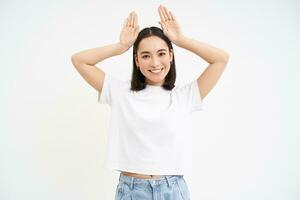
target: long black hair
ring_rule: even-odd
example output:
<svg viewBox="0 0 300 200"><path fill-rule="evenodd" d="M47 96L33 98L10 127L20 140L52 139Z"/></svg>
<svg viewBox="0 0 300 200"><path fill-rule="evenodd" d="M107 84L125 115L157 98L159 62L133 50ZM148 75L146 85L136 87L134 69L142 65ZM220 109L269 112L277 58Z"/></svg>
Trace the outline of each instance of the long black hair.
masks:
<svg viewBox="0 0 300 200"><path fill-rule="evenodd" d="M164 85L163 83L162 87L167 90L171 90L175 87L176 75L175 61L174 52L171 41L169 39L165 34L164 36L163 30L157 27L153 26L151 27L147 27L140 31L134 43L133 48L133 68L131 82L131 90L135 91L139 91L145 88L147 84L145 81L145 76L140 72L142 71L138 70L135 62L135 56L137 56L137 53L138 47L142 39L152 36L156 36L160 38L165 41L169 49L170 53L172 49L173 54L173 58L171 62L170 69L168 73L165 78Z"/></svg>

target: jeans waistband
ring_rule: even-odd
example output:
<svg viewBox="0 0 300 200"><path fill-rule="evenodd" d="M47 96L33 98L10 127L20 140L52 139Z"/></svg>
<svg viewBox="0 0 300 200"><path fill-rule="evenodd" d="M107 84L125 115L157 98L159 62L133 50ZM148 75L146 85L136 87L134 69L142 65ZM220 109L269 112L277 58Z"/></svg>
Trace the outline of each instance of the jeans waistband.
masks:
<svg viewBox="0 0 300 200"><path fill-rule="evenodd" d="M153 179L149 179L139 178L123 175L125 174L120 173L119 180L121 182L127 183L128 185L139 184L151 183L155 182L157 184L164 183L162 182L167 182L168 184L169 185L179 179L183 177L183 175L161 175L160 177Z"/></svg>

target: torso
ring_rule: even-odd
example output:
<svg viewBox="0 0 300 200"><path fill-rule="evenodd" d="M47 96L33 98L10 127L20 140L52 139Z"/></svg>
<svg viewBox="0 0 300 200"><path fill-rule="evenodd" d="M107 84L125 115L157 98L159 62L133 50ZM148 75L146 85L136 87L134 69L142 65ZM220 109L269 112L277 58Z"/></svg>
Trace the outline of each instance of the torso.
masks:
<svg viewBox="0 0 300 200"><path fill-rule="evenodd" d="M161 177L161 175L151 175L141 174L129 172L123 171L121 171L122 174L128 176L137 178L148 179L153 179Z"/></svg>

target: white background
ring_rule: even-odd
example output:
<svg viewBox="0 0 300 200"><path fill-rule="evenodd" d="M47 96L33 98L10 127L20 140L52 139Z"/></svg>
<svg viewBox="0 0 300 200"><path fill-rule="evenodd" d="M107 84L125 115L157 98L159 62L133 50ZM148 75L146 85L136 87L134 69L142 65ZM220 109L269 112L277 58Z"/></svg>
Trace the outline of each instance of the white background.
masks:
<svg viewBox="0 0 300 200"><path fill-rule="evenodd" d="M230 200L300 200L300 183L299 72L299 34L300 5L298 1L235 1L231 0L193 1L94 1L65 0L41 1L35 0L17 1L1 0L0 5L0 52L1 66L0 79L1 83L0 140L0 200L62 200L67 199L80 200L113 199L118 179L118 172L108 170L103 166L110 113L109 106L97 104L97 91L87 84L71 64L71 55L81 50L118 42L120 31L124 20L133 9L138 15L141 29L148 26L158 26L159 16L157 9L160 3L164 5L175 14L185 35L223 49L230 53L230 61L221 78L215 87L204 100L204 110L193 114L191 121L195 141L193 171L185 176L191 193L191 199ZM174 45L177 73L177 84L181 85L198 77L208 64L198 56ZM130 78L132 67L132 48L123 54L106 60L96 65L106 72L125 80Z"/></svg>

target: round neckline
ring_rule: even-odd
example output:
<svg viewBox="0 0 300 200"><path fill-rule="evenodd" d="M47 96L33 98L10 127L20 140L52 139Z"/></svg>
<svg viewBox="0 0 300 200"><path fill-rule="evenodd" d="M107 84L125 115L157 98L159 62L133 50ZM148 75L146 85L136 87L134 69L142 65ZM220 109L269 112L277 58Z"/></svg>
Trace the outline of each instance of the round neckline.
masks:
<svg viewBox="0 0 300 200"><path fill-rule="evenodd" d="M147 89L154 90L163 90L165 89L161 86L159 86L151 85L147 84L146 87Z"/></svg>
<svg viewBox="0 0 300 200"><path fill-rule="evenodd" d="M157 85L151 85L147 84L147 87L158 88L162 87L163 86Z"/></svg>

